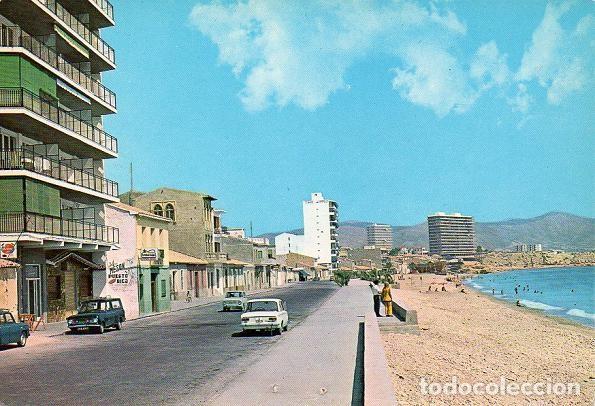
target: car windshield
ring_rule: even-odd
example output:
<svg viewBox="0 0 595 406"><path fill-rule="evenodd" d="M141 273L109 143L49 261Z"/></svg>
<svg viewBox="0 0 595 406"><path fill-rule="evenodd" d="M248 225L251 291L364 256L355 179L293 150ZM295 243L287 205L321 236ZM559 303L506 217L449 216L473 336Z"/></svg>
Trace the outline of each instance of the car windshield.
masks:
<svg viewBox="0 0 595 406"><path fill-rule="evenodd" d="M249 302L248 305L247 310L252 312L259 311L278 311L278 306L277 302L273 301L259 301L255 302Z"/></svg>
<svg viewBox="0 0 595 406"><path fill-rule="evenodd" d="M107 302L97 301L89 301L87 302L83 302L80 306L78 311L81 313L91 312L101 310L106 310L107 306Z"/></svg>
<svg viewBox="0 0 595 406"><path fill-rule="evenodd" d="M231 298L237 298L242 297L242 292L227 292L226 297Z"/></svg>

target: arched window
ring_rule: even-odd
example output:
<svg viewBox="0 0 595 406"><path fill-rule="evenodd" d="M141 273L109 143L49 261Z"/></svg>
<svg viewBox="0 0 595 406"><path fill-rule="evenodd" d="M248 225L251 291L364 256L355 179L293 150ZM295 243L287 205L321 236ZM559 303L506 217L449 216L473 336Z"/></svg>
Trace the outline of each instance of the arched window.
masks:
<svg viewBox="0 0 595 406"><path fill-rule="evenodd" d="M161 216L163 216L163 209L161 205L160 204L156 204L153 209L153 213L156 215Z"/></svg>
<svg viewBox="0 0 595 406"><path fill-rule="evenodd" d="M168 203L165 207L165 213L166 217L170 218L171 220L175 220L175 214L173 205Z"/></svg>

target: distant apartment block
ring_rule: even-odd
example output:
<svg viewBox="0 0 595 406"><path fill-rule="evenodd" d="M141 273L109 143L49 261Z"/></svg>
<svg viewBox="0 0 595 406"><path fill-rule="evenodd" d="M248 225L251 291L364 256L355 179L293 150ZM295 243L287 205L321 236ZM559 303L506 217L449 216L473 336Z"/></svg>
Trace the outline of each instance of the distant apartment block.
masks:
<svg viewBox="0 0 595 406"><path fill-rule="evenodd" d="M475 240L474 221L472 216L465 216L459 213L451 214L447 214L440 212L433 215L428 216L429 244L430 254L448 257L466 257L475 255Z"/></svg>
<svg viewBox="0 0 595 406"><path fill-rule="evenodd" d="M389 250L392 249L393 243L392 226L385 224L373 224L367 227L367 241L368 245L374 246L381 249L385 249Z"/></svg>
<svg viewBox="0 0 595 406"><path fill-rule="evenodd" d="M319 265L327 265L329 269L334 270L338 268L338 255L339 251L338 236L338 205L335 201L324 199L322 193L312 193L310 200L303 202L304 229L304 237L307 252L305 254L316 258Z"/></svg>
<svg viewBox="0 0 595 406"><path fill-rule="evenodd" d="M544 249L542 249L542 244L519 244L514 247L514 251L517 252L540 252Z"/></svg>
<svg viewBox="0 0 595 406"><path fill-rule="evenodd" d="M299 235L288 233L283 233L275 236L275 247L277 255L285 255L291 253L301 254L306 252L305 242L304 235Z"/></svg>
<svg viewBox="0 0 595 406"><path fill-rule="evenodd" d="M285 255L289 253L296 253L315 258L317 265L326 266L329 270L334 270L338 268L339 245L338 242L338 205L335 201L324 199L322 193L311 193L311 199L303 202L303 210L304 232L303 236L289 233L283 233L275 237L276 255Z"/></svg>

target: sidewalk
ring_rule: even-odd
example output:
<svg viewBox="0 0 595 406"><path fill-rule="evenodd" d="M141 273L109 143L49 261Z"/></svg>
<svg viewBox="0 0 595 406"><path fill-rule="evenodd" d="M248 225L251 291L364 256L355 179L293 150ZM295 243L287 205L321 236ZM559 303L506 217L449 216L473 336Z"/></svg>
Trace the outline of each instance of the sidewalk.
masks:
<svg viewBox="0 0 595 406"><path fill-rule="evenodd" d="M220 394L208 402L209 405L228 405L237 403L239 398L244 405L351 405L358 346L358 338L365 313L370 311L372 302L368 282L353 279L349 285L340 289L316 311L295 328L291 328L291 308L290 312L290 330L258 361L241 374Z"/></svg>
<svg viewBox="0 0 595 406"><path fill-rule="evenodd" d="M190 302L182 301L171 301L171 311L152 313L141 315L137 318L128 320L128 322L133 322L147 318L179 311L191 308L203 306L222 301L224 297L220 295L218 296L214 296L195 298ZM45 340L38 340L41 338L49 338L62 335L68 331L65 320L60 322L48 323L44 325L38 330L31 332L31 336L28 345L36 345ZM291 288L300 282L294 282L281 286L250 291L249 291L247 296L250 297L254 295L282 288Z"/></svg>

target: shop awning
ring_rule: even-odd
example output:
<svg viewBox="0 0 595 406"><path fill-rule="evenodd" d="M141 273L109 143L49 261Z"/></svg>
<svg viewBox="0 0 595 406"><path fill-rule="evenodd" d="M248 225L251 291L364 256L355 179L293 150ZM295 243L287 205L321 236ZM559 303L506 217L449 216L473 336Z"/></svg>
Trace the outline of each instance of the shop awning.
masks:
<svg viewBox="0 0 595 406"><path fill-rule="evenodd" d="M58 265L62 262L68 259L74 260L93 270L104 270L106 265L100 265L88 260L73 252L64 252L59 254L55 257L51 259L46 259L46 264L54 267Z"/></svg>

